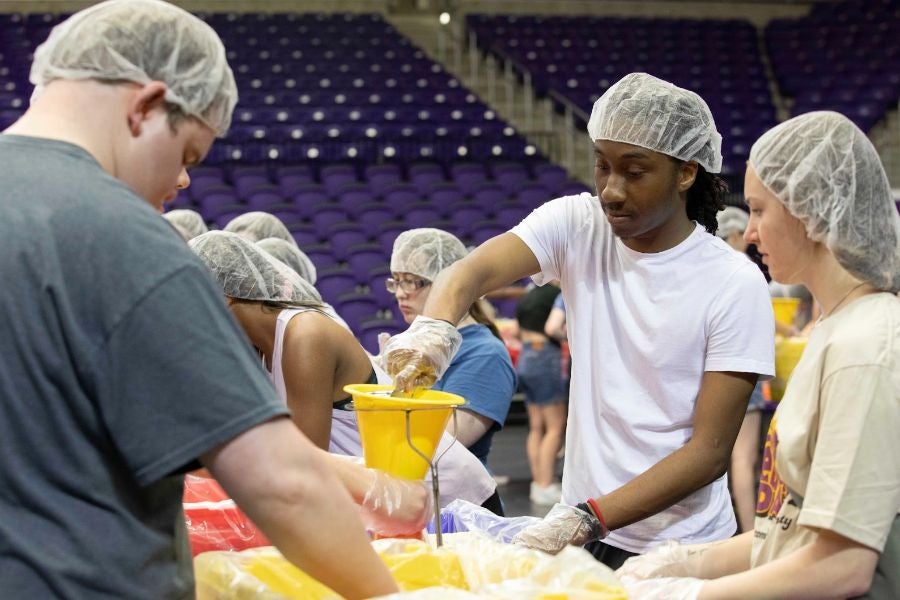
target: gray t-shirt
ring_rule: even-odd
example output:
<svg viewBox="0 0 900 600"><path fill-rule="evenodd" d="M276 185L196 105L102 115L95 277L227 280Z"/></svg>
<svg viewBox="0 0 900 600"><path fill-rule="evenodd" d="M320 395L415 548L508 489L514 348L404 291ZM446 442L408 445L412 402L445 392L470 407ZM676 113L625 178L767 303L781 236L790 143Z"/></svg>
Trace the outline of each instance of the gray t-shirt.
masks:
<svg viewBox="0 0 900 600"><path fill-rule="evenodd" d="M87 152L68 143L0 134L0 381L0 580L4 598L176 598L193 596L193 580L181 506L184 471L197 466L196 458L257 424L286 412L233 319L208 271L166 221L119 181L107 175Z"/></svg>

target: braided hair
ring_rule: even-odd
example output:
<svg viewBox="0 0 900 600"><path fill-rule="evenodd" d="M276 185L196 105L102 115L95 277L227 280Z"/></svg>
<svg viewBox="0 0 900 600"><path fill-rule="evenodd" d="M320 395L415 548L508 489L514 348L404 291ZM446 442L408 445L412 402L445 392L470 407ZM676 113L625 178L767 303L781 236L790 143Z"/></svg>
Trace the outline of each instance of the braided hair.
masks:
<svg viewBox="0 0 900 600"><path fill-rule="evenodd" d="M728 185L723 179L706 171L702 166L698 165L695 180L687 193L686 213L688 218L701 224L711 234L715 234L717 227L717 213L725 208L721 196L728 191Z"/></svg>

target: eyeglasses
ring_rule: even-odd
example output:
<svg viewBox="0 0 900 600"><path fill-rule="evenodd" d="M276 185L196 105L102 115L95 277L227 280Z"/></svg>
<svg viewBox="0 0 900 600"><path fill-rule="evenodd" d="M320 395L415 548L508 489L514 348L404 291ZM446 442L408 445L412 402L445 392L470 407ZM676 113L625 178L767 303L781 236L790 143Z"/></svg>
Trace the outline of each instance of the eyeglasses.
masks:
<svg viewBox="0 0 900 600"><path fill-rule="evenodd" d="M396 293L397 289L402 289L405 293L410 294L414 293L432 284L427 280L419 278L413 279L404 279L396 280L392 278L387 278L385 281L386 290L391 293Z"/></svg>

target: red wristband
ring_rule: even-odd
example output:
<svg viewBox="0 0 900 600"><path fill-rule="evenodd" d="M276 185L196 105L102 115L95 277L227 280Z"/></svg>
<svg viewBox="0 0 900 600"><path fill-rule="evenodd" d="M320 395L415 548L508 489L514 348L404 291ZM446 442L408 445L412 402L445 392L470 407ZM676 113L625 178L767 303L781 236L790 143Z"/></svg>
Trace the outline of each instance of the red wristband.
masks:
<svg viewBox="0 0 900 600"><path fill-rule="evenodd" d="M586 502L596 517L600 522L604 529L604 530L609 531L604 517L596 501L592 498L588 498Z"/></svg>

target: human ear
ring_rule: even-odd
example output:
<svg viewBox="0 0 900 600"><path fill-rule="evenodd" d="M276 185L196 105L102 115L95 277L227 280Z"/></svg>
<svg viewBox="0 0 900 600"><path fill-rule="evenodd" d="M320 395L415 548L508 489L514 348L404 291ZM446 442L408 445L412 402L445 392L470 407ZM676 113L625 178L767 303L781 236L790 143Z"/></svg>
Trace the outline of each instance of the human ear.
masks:
<svg viewBox="0 0 900 600"><path fill-rule="evenodd" d="M127 110L128 128L132 135L136 136L140 134L143 124L151 113L158 108L163 108L165 103L166 84L159 81L152 81L134 89L129 96Z"/></svg>
<svg viewBox="0 0 900 600"><path fill-rule="evenodd" d="M678 166L677 177L677 186L679 192L686 192L693 184L696 178L698 171L698 164L694 161L687 161L682 163Z"/></svg>

